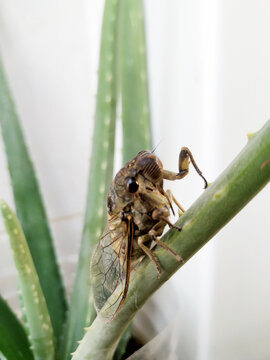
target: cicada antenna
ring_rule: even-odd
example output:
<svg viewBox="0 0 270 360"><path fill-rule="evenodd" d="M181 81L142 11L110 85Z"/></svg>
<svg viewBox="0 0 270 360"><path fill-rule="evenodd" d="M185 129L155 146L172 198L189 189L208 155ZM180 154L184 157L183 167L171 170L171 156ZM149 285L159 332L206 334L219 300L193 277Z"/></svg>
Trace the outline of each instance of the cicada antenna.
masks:
<svg viewBox="0 0 270 360"><path fill-rule="evenodd" d="M155 151L158 147L162 141L161 139L151 152L154 153Z"/></svg>

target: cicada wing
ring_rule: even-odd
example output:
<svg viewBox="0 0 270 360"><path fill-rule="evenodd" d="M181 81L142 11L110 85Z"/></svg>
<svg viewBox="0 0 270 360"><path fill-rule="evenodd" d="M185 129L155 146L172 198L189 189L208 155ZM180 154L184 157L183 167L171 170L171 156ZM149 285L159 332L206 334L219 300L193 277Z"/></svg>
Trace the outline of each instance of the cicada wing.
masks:
<svg viewBox="0 0 270 360"><path fill-rule="evenodd" d="M114 242L114 238L112 236L112 232L108 231L106 228L102 237L98 244L97 244L92 257L91 264L91 282L93 290L94 297L94 301L97 312L99 312L110 296L111 296L115 289L121 281L122 274L121 273L121 257L117 247L121 248L121 244L123 241L123 237L117 235L118 239Z"/></svg>
<svg viewBox="0 0 270 360"><path fill-rule="evenodd" d="M94 298L95 307L98 313L104 306L105 311L102 311L102 315L111 321L118 313L125 299L128 290L130 271L130 266L132 250L133 230L133 223L129 222L127 223L123 223L123 229L119 230L119 232L111 231L106 228L101 239L97 245L94 251L91 263L91 280Z"/></svg>

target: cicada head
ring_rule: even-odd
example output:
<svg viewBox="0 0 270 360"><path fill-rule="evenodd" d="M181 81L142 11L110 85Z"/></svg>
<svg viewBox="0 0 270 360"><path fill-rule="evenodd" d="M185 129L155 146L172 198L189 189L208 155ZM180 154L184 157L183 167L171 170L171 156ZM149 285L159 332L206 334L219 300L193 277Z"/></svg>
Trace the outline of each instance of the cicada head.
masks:
<svg viewBox="0 0 270 360"><path fill-rule="evenodd" d="M107 200L107 210L110 215L122 209L127 205L132 202L134 198L138 193L143 192L145 188L154 187L162 188L163 184L162 170L163 166L159 158L149 151L144 150L138 153L136 157L127 163L125 165L116 175L111 186Z"/></svg>

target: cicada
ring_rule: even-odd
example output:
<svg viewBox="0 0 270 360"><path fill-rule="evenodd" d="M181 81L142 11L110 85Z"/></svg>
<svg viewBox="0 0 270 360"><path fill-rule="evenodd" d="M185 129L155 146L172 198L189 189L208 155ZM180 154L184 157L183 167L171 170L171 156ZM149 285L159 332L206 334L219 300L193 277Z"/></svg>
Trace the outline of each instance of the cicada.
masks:
<svg viewBox="0 0 270 360"><path fill-rule="evenodd" d="M110 321L118 314L126 298L128 290L131 270L136 266L136 262L144 255L148 256L156 269L158 278L161 274L161 269L158 260L152 250L154 245L160 246L170 253L179 263L183 259L160 239L166 225L179 231L179 227L171 223L169 218L171 210L174 214L172 206L173 202L183 213L183 209L177 201L170 190L164 191L163 180L180 180L188 174L190 161L207 186L207 182L196 164L190 150L184 146L179 153L179 169L177 173L163 169L162 161L150 151L140 151L135 158L130 161L116 174L109 191L107 199L107 206L108 218L107 225L94 251L91 262L91 280L95 306L98 313L107 301L106 314ZM112 296L116 290L117 296Z"/></svg>

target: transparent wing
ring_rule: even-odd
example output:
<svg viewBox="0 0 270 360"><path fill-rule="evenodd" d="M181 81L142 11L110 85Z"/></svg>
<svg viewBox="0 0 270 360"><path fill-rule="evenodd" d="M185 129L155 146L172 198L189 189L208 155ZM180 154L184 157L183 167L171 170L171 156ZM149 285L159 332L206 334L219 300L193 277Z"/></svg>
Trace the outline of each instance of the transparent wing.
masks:
<svg viewBox="0 0 270 360"><path fill-rule="evenodd" d="M130 267L132 251L132 245L134 229L132 220L128 220L127 222L123 222L121 227L116 231L110 231L107 226L102 236L94 251L91 262L91 282L93 291L95 307L98 313L105 304L105 311L102 311L102 315L106 318L112 320L120 310L125 299L128 289L130 273Z"/></svg>

